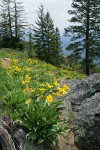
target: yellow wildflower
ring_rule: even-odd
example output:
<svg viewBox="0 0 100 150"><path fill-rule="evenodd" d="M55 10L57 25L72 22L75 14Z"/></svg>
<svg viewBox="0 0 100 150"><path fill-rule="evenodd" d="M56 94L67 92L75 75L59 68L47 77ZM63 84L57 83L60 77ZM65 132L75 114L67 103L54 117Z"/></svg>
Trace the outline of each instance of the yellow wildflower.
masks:
<svg viewBox="0 0 100 150"><path fill-rule="evenodd" d="M12 62L15 63L15 64L19 62L19 60L17 59L12 59Z"/></svg>
<svg viewBox="0 0 100 150"><path fill-rule="evenodd" d="M29 88L26 88L22 91L25 93L27 93L29 90Z"/></svg>
<svg viewBox="0 0 100 150"><path fill-rule="evenodd" d="M66 90L70 90L70 89L67 85L63 85L63 87L62 88Z"/></svg>
<svg viewBox="0 0 100 150"><path fill-rule="evenodd" d="M53 85L51 85L48 83L45 84L49 87L47 88L53 88Z"/></svg>
<svg viewBox="0 0 100 150"><path fill-rule="evenodd" d="M39 85L43 87L46 85L42 83L42 84Z"/></svg>
<svg viewBox="0 0 100 150"><path fill-rule="evenodd" d="M30 97L27 101L26 99L26 104L28 104L32 102L32 99Z"/></svg>
<svg viewBox="0 0 100 150"><path fill-rule="evenodd" d="M48 102L53 102L54 100L52 96L50 95L49 94L46 98Z"/></svg>
<svg viewBox="0 0 100 150"><path fill-rule="evenodd" d="M60 93L62 90L59 86L57 89Z"/></svg>
<svg viewBox="0 0 100 150"><path fill-rule="evenodd" d="M62 90L62 94L67 94L67 93L63 88Z"/></svg>
<svg viewBox="0 0 100 150"><path fill-rule="evenodd" d="M35 89L29 88L28 87L23 90L24 93L31 92L35 92Z"/></svg>
<svg viewBox="0 0 100 150"><path fill-rule="evenodd" d="M30 80L32 78L28 76L30 75L26 75L25 77L25 81L27 84Z"/></svg>
<svg viewBox="0 0 100 150"><path fill-rule="evenodd" d="M59 84L56 80L54 83L55 86L59 86Z"/></svg>
<svg viewBox="0 0 100 150"><path fill-rule="evenodd" d="M47 89L44 88L40 88L38 89L43 92Z"/></svg>
<svg viewBox="0 0 100 150"><path fill-rule="evenodd" d="M22 68L21 68L17 66L13 66L13 72L21 72Z"/></svg>
<svg viewBox="0 0 100 150"><path fill-rule="evenodd" d="M52 92L53 95L59 97L61 96L61 94L57 92Z"/></svg>
<svg viewBox="0 0 100 150"><path fill-rule="evenodd" d="M30 93L31 91L32 93L36 91L35 89L30 89Z"/></svg>
<svg viewBox="0 0 100 150"><path fill-rule="evenodd" d="M30 82L31 76L30 78L27 74L25 77L25 80L22 81L22 84L25 84Z"/></svg>
<svg viewBox="0 0 100 150"><path fill-rule="evenodd" d="M25 81L23 79L22 84L25 84Z"/></svg>
<svg viewBox="0 0 100 150"><path fill-rule="evenodd" d="M60 93L65 94L67 93L65 89L63 88L57 88Z"/></svg>

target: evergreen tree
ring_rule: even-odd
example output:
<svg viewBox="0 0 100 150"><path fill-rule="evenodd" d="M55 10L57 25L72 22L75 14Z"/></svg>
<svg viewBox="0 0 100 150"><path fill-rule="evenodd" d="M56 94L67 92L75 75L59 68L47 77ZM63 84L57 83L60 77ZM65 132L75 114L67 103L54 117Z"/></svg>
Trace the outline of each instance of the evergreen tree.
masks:
<svg viewBox="0 0 100 150"><path fill-rule="evenodd" d="M33 25L32 24L29 26L28 39L29 39L28 42L28 56L29 58L33 58L33 53L34 45L33 32L32 34L33 29Z"/></svg>
<svg viewBox="0 0 100 150"><path fill-rule="evenodd" d="M90 64L94 62L95 59L100 57L100 53L99 49L100 45L100 0L73 0L72 5L73 10L69 10L68 13L73 16L70 20L71 23L75 23L66 28L65 29L65 35L68 36L70 35L72 37L71 39L72 43L65 49L70 50L71 50L75 58L76 56L78 60L79 59L82 57L85 57L85 72L88 76L90 73L91 66Z"/></svg>
<svg viewBox="0 0 100 150"><path fill-rule="evenodd" d="M44 48L46 62L49 63L50 63L54 64L53 57L54 59L54 55L53 55L55 50L56 50L54 43L55 45L54 40L55 42L55 31L53 22L50 16L50 14L51 13L47 12L44 17L44 29L45 33L44 31L45 43L45 50Z"/></svg>
<svg viewBox="0 0 100 150"><path fill-rule="evenodd" d="M25 26L27 26L26 20L25 22L24 19L25 21L24 17L24 13L23 15L24 9L22 5L22 2L19 2L15 0L13 2L14 7L13 12L14 10L13 14L14 13L13 19L14 17L14 33L16 38L18 38L23 37L24 33Z"/></svg>
<svg viewBox="0 0 100 150"><path fill-rule="evenodd" d="M23 7L20 5L23 3L19 2L16 2L16 0L2 0L1 8L1 12L0 13L1 13L0 18L1 16L0 25L0 36L2 39L2 47L7 47L16 48L18 47L23 48L23 44L21 42L22 40L21 39L23 35L23 30L25 25L22 12L23 12Z"/></svg>
<svg viewBox="0 0 100 150"><path fill-rule="evenodd" d="M0 36L2 36L4 41L9 43L10 46L12 42L12 33L13 35L12 30L12 20L13 22L12 13L12 8L11 3L12 5L12 0L2 0L1 2L3 3L0 5L1 7L1 13L0 11L1 15L0 30Z"/></svg>
<svg viewBox="0 0 100 150"><path fill-rule="evenodd" d="M55 53L53 54L56 65L58 65L59 66L62 61L62 57L63 51L62 50L63 46L62 48L62 43L60 33L58 28L56 26L55 33L55 41L54 39L55 43L54 46L55 44L55 51L52 51Z"/></svg>
<svg viewBox="0 0 100 150"><path fill-rule="evenodd" d="M36 25L34 29L34 45L36 49L36 53L38 58L44 60L45 60L45 56L44 52L45 46L45 42L44 31L45 33L44 28L45 30L44 25L44 9L42 4L40 8L39 7L38 16L38 20L34 23L36 23Z"/></svg>
<svg viewBox="0 0 100 150"><path fill-rule="evenodd" d="M38 15L38 19L36 23L37 26L35 27L34 32L34 40L35 46L37 50L36 53L37 53L37 57L42 60L47 61L45 62L50 63L56 65L59 57L56 57L59 55L60 49L60 36L59 31L57 28L55 31L53 20L52 20L49 12L48 11L45 15L44 13L44 9L42 4L41 7L39 9Z"/></svg>

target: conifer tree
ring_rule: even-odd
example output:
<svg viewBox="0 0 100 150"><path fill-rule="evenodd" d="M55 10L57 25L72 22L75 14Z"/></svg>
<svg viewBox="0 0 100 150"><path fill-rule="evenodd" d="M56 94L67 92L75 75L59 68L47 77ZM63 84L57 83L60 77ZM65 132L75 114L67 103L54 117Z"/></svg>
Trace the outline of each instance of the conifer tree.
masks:
<svg viewBox="0 0 100 150"><path fill-rule="evenodd" d="M54 43L55 37L55 31L53 22L50 16L50 14L51 13L47 12L44 17L44 28L45 34L44 32L45 38L45 51L44 51L46 55L46 62L49 63L53 63L54 64L53 60L54 56L54 54L53 56L55 49L56 51Z"/></svg>
<svg viewBox="0 0 100 150"><path fill-rule="evenodd" d="M24 17L24 13L23 15L24 9L23 5L22 7L22 2L19 2L15 0L13 2L14 8L13 9L14 17L13 15L14 21L14 33L16 38L18 38L23 37L25 26L27 25L26 21L23 20L25 20Z"/></svg>
<svg viewBox="0 0 100 150"><path fill-rule="evenodd" d="M66 36L70 35L72 37L71 40L72 41L70 45L65 49L70 50L71 50L74 56L75 57L79 58L84 57L85 63L85 72L88 76L90 73L91 66L90 64L94 62L95 59L100 57L100 50L99 52L100 44L100 0L73 0L72 5L73 10L70 10L68 11L69 15L73 15L71 19L70 18L70 23L75 23L66 28L65 29L65 34Z"/></svg>
<svg viewBox="0 0 100 150"><path fill-rule="evenodd" d="M34 45L36 49L37 57L40 59L45 60L45 54L44 53L45 45L44 30L44 9L42 4L40 8L39 7L38 16L38 20L34 23L36 23L36 25L34 29Z"/></svg>
<svg viewBox="0 0 100 150"><path fill-rule="evenodd" d="M62 44L60 42L60 34L58 34L58 29L55 30L53 20L52 20L49 12L48 11L45 15L44 13L44 9L42 4L41 7L39 9L38 15L38 19L36 23L37 26L35 26L34 33L34 43L37 49L36 54L37 52L37 57L42 60L47 61L45 62L50 63L54 65L57 64L58 57L57 57L60 51L60 46L58 45Z"/></svg>
<svg viewBox="0 0 100 150"><path fill-rule="evenodd" d="M56 65L58 65L59 66L62 60L62 56L63 52L62 50L63 46L62 48L62 43L60 33L58 28L56 26L55 33L55 38L54 42L55 40L54 46L55 44L55 49L54 54L53 54Z"/></svg>
<svg viewBox="0 0 100 150"><path fill-rule="evenodd" d="M9 42L10 45L12 42L12 35L13 37L12 33L13 35L12 28L12 20L13 22L12 13L12 8L11 3L12 5L12 0L2 0L1 2L3 3L0 5L1 7L1 13L0 11L1 15L0 30L0 36L3 36L3 39L8 42Z"/></svg>
<svg viewBox="0 0 100 150"><path fill-rule="evenodd" d="M21 39L23 35L23 31L25 24L23 17L23 16L22 12L24 11L22 5L22 3L20 2L16 2L16 0L2 0L0 16L1 17L0 24L0 35L2 39L2 46L4 47L8 47L15 48L19 47L23 48L22 47Z"/></svg>
<svg viewBox="0 0 100 150"><path fill-rule="evenodd" d="M33 32L33 27L32 23L29 27L28 36L28 56L29 58L33 58L33 55L34 45Z"/></svg>

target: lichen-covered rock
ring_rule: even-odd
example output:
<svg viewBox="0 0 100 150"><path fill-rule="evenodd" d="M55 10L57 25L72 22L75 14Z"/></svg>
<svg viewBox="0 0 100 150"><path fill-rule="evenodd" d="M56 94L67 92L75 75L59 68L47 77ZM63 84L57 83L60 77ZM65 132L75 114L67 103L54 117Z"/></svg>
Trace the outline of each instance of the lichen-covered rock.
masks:
<svg viewBox="0 0 100 150"><path fill-rule="evenodd" d="M75 127L75 143L80 149L85 150L100 150L100 75L99 73L97 74L91 75L81 81L78 81L76 85L72 88L72 90L69 94L69 95L64 98L64 101L66 105L69 104L71 105L73 113L74 113Z"/></svg>

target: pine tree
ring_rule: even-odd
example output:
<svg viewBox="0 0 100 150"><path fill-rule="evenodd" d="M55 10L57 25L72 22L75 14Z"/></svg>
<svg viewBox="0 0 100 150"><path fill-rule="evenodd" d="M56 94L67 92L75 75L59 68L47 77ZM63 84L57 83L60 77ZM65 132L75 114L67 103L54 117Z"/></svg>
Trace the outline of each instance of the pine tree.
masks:
<svg viewBox="0 0 100 150"><path fill-rule="evenodd" d="M55 33L55 38L54 42L55 40L54 46L55 44L55 49L54 54L53 54L56 65L60 66L59 65L61 64L63 51L62 50L62 43L60 33L58 28L56 26Z"/></svg>
<svg viewBox="0 0 100 150"><path fill-rule="evenodd" d="M0 18L1 16L0 29L0 35L2 39L2 46L5 47L5 46L11 48L9 47L14 48L20 47L23 48L23 44L20 42L22 41L21 38L23 37L24 29L23 31L25 24L25 22L24 21L22 12L24 11L22 6L20 5L23 3L19 2L16 2L16 0L2 0L1 8L1 12L0 13L1 13Z"/></svg>
<svg viewBox="0 0 100 150"><path fill-rule="evenodd" d="M2 36L5 41L8 42L9 42L10 46L12 42L12 35L13 37L12 33L13 35L12 28L12 19L13 21L12 14L12 5L11 7L12 0L2 0L1 2L3 3L0 5L1 7L1 15L0 30L0 36Z"/></svg>
<svg viewBox="0 0 100 150"><path fill-rule="evenodd" d="M34 23L36 23L36 25L34 29L34 45L36 49L36 53L38 58L44 60L45 60L45 54L44 53L45 45L44 30L44 9L42 4L40 8L39 7L38 16L38 20Z"/></svg>
<svg viewBox="0 0 100 150"><path fill-rule="evenodd" d="M73 0L72 5L73 10L69 10L68 13L73 16L70 20L71 23L75 23L66 28L65 29L65 34L66 36L70 35L72 37L71 40L72 41L70 45L65 49L70 50L71 50L74 56L78 58L79 59L82 57L84 57L85 63L85 72L88 76L90 73L91 66L90 64L94 62L95 59L100 57L100 53L99 49L100 45L100 0Z"/></svg>
<svg viewBox="0 0 100 150"><path fill-rule="evenodd" d="M58 29L55 30L53 20L52 20L49 12L48 11L45 15L44 13L44 9L42 4L40 9L39 7L38 17L38 21L37 19L36 25L37 25L34 30L34 40L35 46L37 49L36 54L37 52L37 57L42 60L47 61L45 62L50 63L54 65L57 64L57 60L59 57L57 58L58 55L60 51L60 45L59 47L60 43L59 44L60 40L60 36Z"/></svg>
<svg viewBox="0 0 100 150"><path fill-rule="evenodd" d="M55 37L55 32L54 25L49 12L47 12L44 17L44 24L45 30L44 28L45 34L44 32L45 38L45 46L46 60L47 63L51 63L54 64L53 60L54 56L53 53L54 55L55 47L54 43Z"/></svg>
<svg viewBox="0 0 100 150"><path fill-rule="evenodd" d="M33 31L33 27L32 23L29 27L28 36L28 56L29 58L33 58L33 56L34 44Z"/></svg>
<svg viewBox="0 0 100 150"><path fill-rule="evenodd" d="M18 38L23 37L25 26L27 26L26 20L25 22L24 19L25 21L24 17L24 13L23 15L24 9L23 5L22 7L22 2L19 2L15 0L13 2L14 8L13 9L14 17L13 15L14 21L14 33L16 38Z"/></svg>

